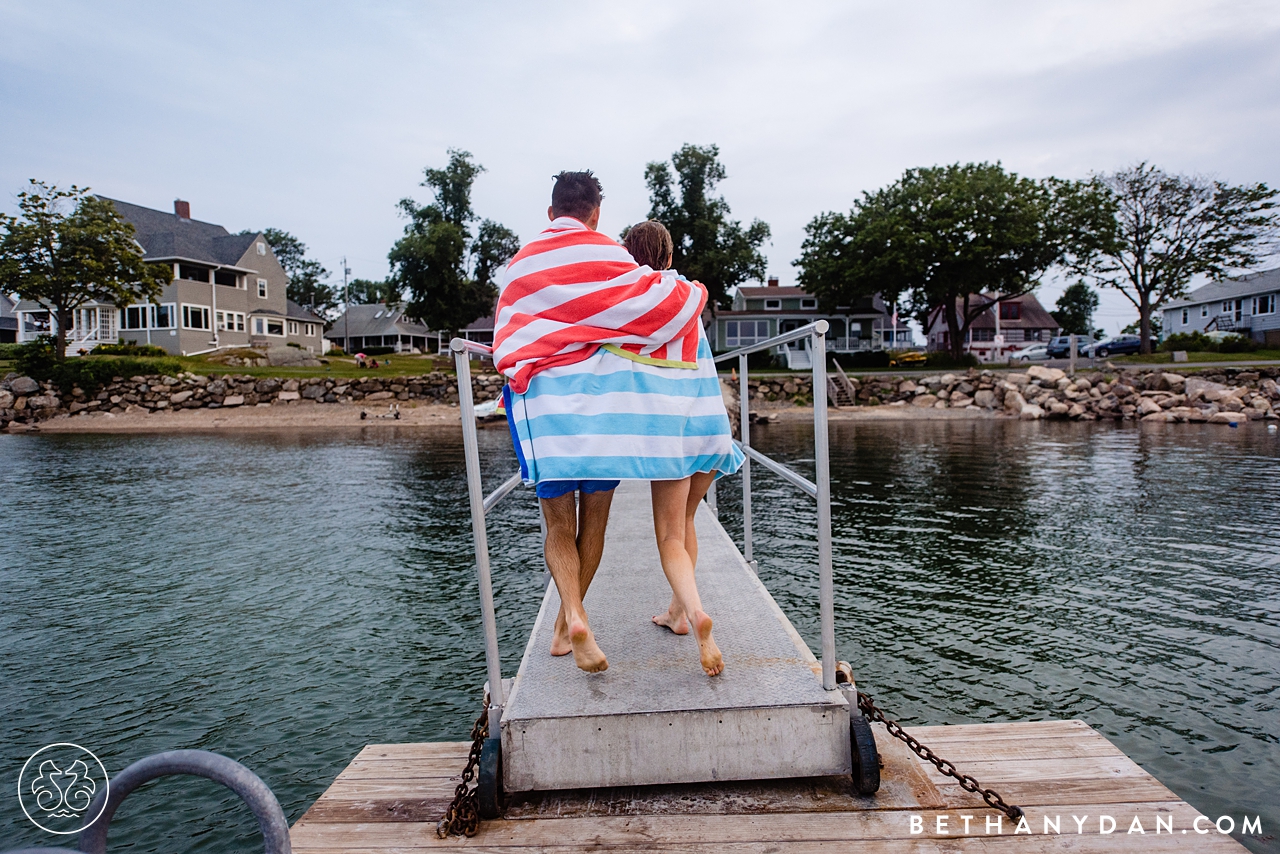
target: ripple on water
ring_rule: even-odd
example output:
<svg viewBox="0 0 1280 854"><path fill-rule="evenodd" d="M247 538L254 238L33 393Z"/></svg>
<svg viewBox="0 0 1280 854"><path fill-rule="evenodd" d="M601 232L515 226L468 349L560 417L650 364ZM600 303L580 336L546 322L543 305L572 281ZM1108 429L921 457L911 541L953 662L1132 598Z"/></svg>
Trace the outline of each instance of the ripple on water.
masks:
<svg viewBox="0 0 1280 854"><path fill-rule="evenodd" d="M215 749L247 763L273 787L292 822L365 743L465 738L485 675L459 442L455 429L222 436L0 436L0 523L10 535L0 555L0 756L13 773L33 750L56 739L83 742L115 770L148 753L179 746ZM1262 814L1265 829L1280 826L1272 792L1280 790L1280 535L1274 517L1280 502L1279 441L1256 429L1147 430L1081 425L940 422L924 424L832 424L833 516L839 650L880 703L906 721L927 724L1077 716L1087 721L1208 815ZM251 850L256 830L232 798L210 783L170 779L130 798L112 834L140 852ZM810 643L817 645L816 562L811 502L756 468L755 541L763 579ZM490 531L505 670L515 671L543 589L536 511L528 499L508 502ZM753 434L759 447L812 476L812 439L802 426L772 425ZM0 835L7 845L46 843L9 799L0 798ZM481 432L484 467L493 484L515 465L504 433ZM720 487L720 512L736 539L742 528L737 483Z"/></svg>

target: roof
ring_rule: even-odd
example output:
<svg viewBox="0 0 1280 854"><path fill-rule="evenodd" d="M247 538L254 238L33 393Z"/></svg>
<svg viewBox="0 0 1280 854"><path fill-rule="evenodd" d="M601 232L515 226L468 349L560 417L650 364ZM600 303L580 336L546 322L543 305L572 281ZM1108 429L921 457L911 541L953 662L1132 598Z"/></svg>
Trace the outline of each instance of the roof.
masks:
<svg viewBox="0 0 1280 854"><path fill-rule="evenodd" d="M324 319L309 309L304 307L289 299L286 299L286 316L292 319L323 323Z"/></svg>
<svg viewBox="0 0 1280 854"><path fill-rule="evenodd" d="M330 338L359 337L405 334L422 336L429 332L426 326L405 316L402 307L389 307L383 303L367 305L350 305L346 312L336 320L325 336Z"/></svg>
<svg viewBox="0 0 1280 854"><path fill-rule="evenodd" d="M257 234L230 234L223 226L191 219L181 219L176 214L160 211L105 197L99 197L112 202L123 219L133 225L137 232L137 240L143 246L146 259L171 258L184 258L213 265L236 265L257 238Z"/></svg>
<svg viewBox="0 0 1280 854"><path fill-rule="evenodd" d="M1017 304L1021 307L1019 320L1001 319L999 323L1001 329L1016 329L1059 328L1059 324L1047 310L1046 311L1033 294L1025 294L1002 301ZM996 316L994 310L989 309L979 315L971 324L971 328L994 328L996 324ZM996 293L970 294L970 306L976 306L979 299L994 301L997 297ZM946 323L938 315L938 308L930 311L930 328L937 323Z"/></svg>
<svg viewBox="0 0 1280 854"><path fill-rule="evenodd" d="M739 286L738 291L745 299L775 298L780 297L813 297L804 288L796 286Z"/></svg>
<svg viewBox="0 0 1280 854"><path fill-rule="evenodd" d="M1209 302L1214 302L1251 296L1280 290L1280 268L1275 268L1270 270L1214 281L1192 291L1185 298L1166 303L1161 310L1174 309Z"/></svg>

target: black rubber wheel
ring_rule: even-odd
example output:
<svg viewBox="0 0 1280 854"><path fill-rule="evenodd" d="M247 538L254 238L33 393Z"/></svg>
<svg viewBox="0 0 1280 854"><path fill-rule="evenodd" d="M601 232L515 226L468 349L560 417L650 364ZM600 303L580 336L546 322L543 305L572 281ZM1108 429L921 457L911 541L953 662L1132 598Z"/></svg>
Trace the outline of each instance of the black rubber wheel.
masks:
<svg viewBox="0 0 1280 854"><path fill-rule="evenodd" d="M851 742L853 791L860 795L870 795L876 793L880 786L880 761L871 725L861 713L854 713L851 717Z"/></svg>
<svg viewBox="0 0 1280 854"><path fill-rule="evenodd" d="M504 809L504 795L502 783L501 739L490 737L483 742L478 768L477 783L478 812L481 819L494 819L500 817Z"/></svg>
<svg viewBox="0 0 1280 854"><path fill-rule="evenodd" d="M1102 348L1097 351L1097 355L1102 358L1107 358L1110 354L1110 350L1107 348Z"/></svg>

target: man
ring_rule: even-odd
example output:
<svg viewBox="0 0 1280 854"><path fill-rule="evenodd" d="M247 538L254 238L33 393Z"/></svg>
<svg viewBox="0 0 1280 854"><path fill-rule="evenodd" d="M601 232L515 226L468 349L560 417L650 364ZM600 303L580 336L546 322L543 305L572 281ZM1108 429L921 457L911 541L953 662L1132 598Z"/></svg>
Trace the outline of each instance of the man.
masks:
<svg viewBox="0 0 1280 854"><path fill-rule="evenodd" d="M607 447L608 437L594 437L574 428L574 419L590 418L590 402L574 408L560 401L583 397L556 393L558 384L588 376L602 347L630 359L696 368L698 316L705 301L705 291L682 280L638 266L623 247L597 231L602 197L600 182L588 172L562 172L556 178L548 213L552 226L520 250L500 276L494 352L496 365L511 381L504 391L505 406L524 481L535 485L547 525L546 560L562 600L550 653L554 655L573 653L576 665L587 672L601 672L609 666L592 633L582 601L600 562L610 506L618 480L592 474L614 450Z"/></svg>

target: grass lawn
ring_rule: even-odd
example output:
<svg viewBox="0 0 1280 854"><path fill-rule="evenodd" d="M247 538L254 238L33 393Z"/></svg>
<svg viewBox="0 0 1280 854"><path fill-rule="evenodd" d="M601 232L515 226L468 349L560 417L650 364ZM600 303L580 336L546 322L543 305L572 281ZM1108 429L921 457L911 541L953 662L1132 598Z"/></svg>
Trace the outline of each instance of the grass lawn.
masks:
<svg viewBox="0 0 1280 854"><path fill-rule="evenodd" d="M454 372L453 359L445 357L402 355L393 355L388 358L378 357L379 369L357 368L354 358L346 357L321 357L329 363L311 367L257 367L227 366L203 357L159 357L155 361L171 364L176 361L187 371L198 375L231 374L259 377L297 378L318 376L351 378L362 377L418 376L438 370L450 374ZM472 373L492 373L492 364L472 361ZM0 361L0 376L15 369L12 361ZM123 357L135 362L149 359L134 357ZM115 357L97 357L106 359Z"/></svg>
<svg viewBox="0 0 1280 854"><path fill-rule="evenodd" d="M1280 360L1280 350L1260 350L1246 353L1224 353L1197 351L1188 353L1188 361L1192 363L1199 362L1223 362ZM1116 364L1173 364L1173 356L1171 352L1158 352L1147 355L1137 354L1126 356L1113 357L1109 360Z"/></svg>

